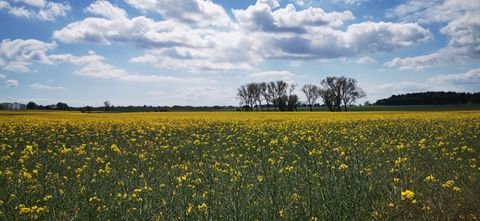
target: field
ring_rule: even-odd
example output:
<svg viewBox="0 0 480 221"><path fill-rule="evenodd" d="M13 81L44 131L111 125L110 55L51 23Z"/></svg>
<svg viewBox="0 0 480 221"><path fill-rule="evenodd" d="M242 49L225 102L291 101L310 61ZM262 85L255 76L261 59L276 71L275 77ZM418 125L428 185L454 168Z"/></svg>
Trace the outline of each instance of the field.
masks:
<svg viewBox="0 0 480 221"><path fill-rule="evenodd" d="M93 114L46 112L0 112L0 220L215 220L480 220L480 111L453 111L446 112L281 113L237 113L233 112L209 113L169 113Z"/></svg>

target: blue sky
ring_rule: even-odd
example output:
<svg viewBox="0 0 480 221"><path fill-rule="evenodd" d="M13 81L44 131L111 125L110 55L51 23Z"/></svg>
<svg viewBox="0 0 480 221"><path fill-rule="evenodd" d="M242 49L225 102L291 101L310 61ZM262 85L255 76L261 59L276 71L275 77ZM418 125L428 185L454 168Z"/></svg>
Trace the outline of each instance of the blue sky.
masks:
<svg viewBox="0 0 480 221"><path fill-rule="evenodd" d="M245 83L278 80L283 80L301 86L307 83L317 84L327 76L344 76L356 78L368 95L364 100L372 101L400 93L443 90L475 92L480 90L480 1L450 0L416 0L394 1L366 0L260 0L256 1L152 0L78 1L33 0L0 0L0 102L33 102L46 105L62 101L72 106L101 105L105 99L116 105L237 105L236 88Z"/></svg>

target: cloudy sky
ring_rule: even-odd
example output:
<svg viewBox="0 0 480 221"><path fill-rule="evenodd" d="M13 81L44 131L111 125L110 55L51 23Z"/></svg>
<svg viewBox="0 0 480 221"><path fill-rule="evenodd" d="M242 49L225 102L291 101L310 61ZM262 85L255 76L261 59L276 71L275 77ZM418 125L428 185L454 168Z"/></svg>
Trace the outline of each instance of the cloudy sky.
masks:
<svg viewBox="0 0 480 221"><path fill-rule="evenodd" d="M34 101L40 104L49 104L63 101L72 106L94 105L99 107L106 99L115 105L234 105L239 102L235 99L236 88L242 84L254 81L284 80L301 86L306 83L318 84L326 76L344 76L356 78L370 101L400 93L433 90L480 91L480 0L388 0L212 0L122 0L106 1L0 0L0 102L23 102Z"/></svg>

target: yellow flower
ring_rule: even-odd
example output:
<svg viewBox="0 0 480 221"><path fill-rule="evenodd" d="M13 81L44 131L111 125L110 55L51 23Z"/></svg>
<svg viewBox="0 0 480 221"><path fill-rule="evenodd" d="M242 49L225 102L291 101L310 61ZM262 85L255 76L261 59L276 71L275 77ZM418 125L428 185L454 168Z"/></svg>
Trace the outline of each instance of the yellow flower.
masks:
<svg viewBox="0 0 480 221"><path fill-rule="evenodd" d="M189 203L187 209L186 210L186 214L189 215L191 214L193 208L192 204Z"/></svg>
<svg viewBox="0 0 480 221"><path fill-rule="evenodd" d="M375 210L375 211L372 212L372 216L376 218L377 219L381 218L382 217L381 213Z"/></svg>
<svg viewBox="0 0 480 221"><path fill-rule="evenodd" d="M204 203L201 204L197 206L198 210L203 211L201 212L206 212L208 210L208 206Z"/></svg>
<svg viewBox="0 0 480 221"><path fill-rule="evenodd" d="M278 216L282 218L285 217L285 212L282 208L282 210L278 211Z"/></svg>
<svg viewBox="0 0 480 221"><path fill-rule="evenodd" d="M44 197L43 200L43 201L47 201L53 198L53 196L52 195L48 195Z"/></svg>
<svg viewBox="0 0 480 221"><path fill-rule="evenodd" d="M23 173L23 177L27 179L32 179L32 175L28 172L24 171Z"/></svg>
<svg viewBox="0 0 480 221"><path fill-rule="evenodd" d="M432 175L427 176L424 180L426 181L424 182L436 182L436 178Z"/></svg>
<svg viewBox="0 0 480 221"><path fill-rule="evenodd" d="M404 200L414 200L415 194L413 191L409 190L404 190L406 191L402 191L401 194L401 199Z"/></svg>
<svg viewBox="0 0 480 221"><path fill-rule="evenodd" d="M442 185L443 188L452 188L454 184L454 181L453 180L449 180L444 183Z"/></svg>
<svg viewBox="0 0 480 221"><path fill-rule="evenodd" d="M294 192L291 196L291 199L294 201L299 201L301 198L299 194L295 193Z"/></svg>
<svg viewBox="0 0 480 221"><path fill-rule="evenodd" d="M342 163L339 167L340 170L345 170L349 168L349 166L345 164Z"/></svg>
<svg viewBox="0 0 480 221"><path fill-rule="evenodd" d="M455 186L454 188L453 186L453 190L457 192L461 192L463 190L459 187Z"/></svg>

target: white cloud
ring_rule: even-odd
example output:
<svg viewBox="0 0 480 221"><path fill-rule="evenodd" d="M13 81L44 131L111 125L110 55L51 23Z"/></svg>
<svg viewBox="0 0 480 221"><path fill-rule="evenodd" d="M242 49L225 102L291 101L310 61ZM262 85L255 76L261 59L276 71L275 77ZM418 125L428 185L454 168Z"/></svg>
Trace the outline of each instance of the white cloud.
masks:
<svg viewBox="0 0 480 221"><path fill-rule="evenodd" d="M298 11L293 4L289 4L284 8L280 8L276 10L272 11L272 8L268 4L257 2L257 4L249 6L246 10L241 9L237 10L232 10L232 12L239 25L244 28L251 31L280 32L286 32L301 33L306 32L305 26L338 26L342 25L344 21L354 19L353 15L350 11L325 13L321 8L310 8Z"/></svg>
<svg viewBox="0 0 480 221"><path fill-rule="evenodd" d="M278 1L279 0L257 0L257 3L255 4L265 4L269 6L270 8L274 9L279 7L280 5Z"/></svg>
<svg viewBox="0 0 480 221"><path fill-rule="evenodd" d="M448 44L443 48L433 53L417 56L402 58L396 58L384 65L388 67L404 69L420 69L444 64L473 61L478 60L480 56L480 1L448 0L422 1L418 0L411 0L388 11L387 15L398 18L405 21L417 20L423 23L431 23L435 22L446 25L439 30L442 34L446 35L449 40Z"/></svg>
<svg viewBox="0 0 480 221"><path fill-rule="evenodd" d="M112 65L105 62L105 57L98 55L91 51L88 55L82 56L76 56L69 54L51 55L50 58L57 63L69 63L80 66L82 67L74 72L77 75L91 78L100 79L114 79L126 81L139 82L204 82L209 80L202 78L181 78L172 76L154 75L148 75L133 73L131 73L124 69L116 67Z"/></svg>
<svg viewBox="0 0 480 221"><path fill-rule="evenodd" d="M6 81L5 82L6 86L9 87L17 87L19 85L19 81L18 80L14 80L10 79Z"/></svg>
<svg viewBox="0 0 480 221"><path fill-rule="evenodd" d="M369 0L337 0L349 5L359 5L364 3L368 1Z"/></svg>
<svg viewBox="0 0 480 221"><path fill-rule="evenodd" d="M102 44L125 43L145 49L145 54L131 58L129 62L150 64L160 68L181 69L195 72L204 71L226 71L253 70L255 66L267 59L292 59L296 60L317 59L332 59L344 57L353 57L370 53L386 52L410 46L430 39L431 35L429 31L415 23L406 23L364 22L343 27L345 21L353 20L354 16L350 11L338 12L327 12L317 7L298 10L291 4L282 8L272 0L260 1L244 10L232 10L235 20L228 19L229 25L220 27L201 24L210 22L209 17L224 11L220 6L209 1L197 0L187 0L177 1L165 0L160 1L142 0L127 2L139 10L159 12L165 20L158 21L142 16L128 18L124 16L124 10L103 1L94 2L86 10L99 17L90 17L83 20L71 23L62 29L54 31L53 38L65 43L91 42ZM171 13L187 6L186 13L175 15ZM205 11L205 13L196 17L192 15ZM100 7L101 3L107 7ZM192 8L188 7L189 2Z"/></svg>
<svg viewBox="0 0 480 221"><path fill-rule="evenodd" d="M6 9L10 8L10 4L8 2L4 1L0 1L0 9L1 9L8 8Z"/></svg>
<svg viewBox="0 0 480 221"><path fill-rule="evenodd" d="M26 39L28 40L18 39L13 40L5 39L0 42L0 56L7 60L28 61L34 61L46 64L51 63L48 58L47 51L54 49L57 46L55 42L48 43L33 39Z"/></svg>
<svg viewBox="0 0 480 221"><path fill-rule="evenodd" d="M15 5L10 4L4 1L0 1L0 10L3 9L7 10L8 13L17 17L22 17L30 19L36 19L46 21L55 21L56 18L65 16L71 9L70 5L67 3L58 3L49 1L39 0L15 0Z"/></svg>
<svg viewBox="0 0 480 221"><path fill-rule="evenodd" d="M28 67L33 64L31 62L17 61L14 61L10 62L1 69L14 72L32 72L32 70Z"/></svg>
<svg viewBox="0 0 480 221"><path fill-rule="evenodd" d="M437 52L429 54L412 57L408 57L402 58L397 57L385 63L384 66L391 68L397 68L403 70L414 69L419 70L433 66L437 64L449 62L451 58L444 53L442 52ZM456 59L458 58L453 58Z"/></svg>
<svg viewBox="0 0 480 221"><path fill-rule="evenodd" d="M387 83L375 85L369 85L369 87L364 87L367 92L372 92L372 93L384 91L388 91L391 93L397 93L414 92L425 91L429 89L429 85L428 84L410 81L400 81L402 82L391 83Z"/></svg>
<svg viewBox="0 0 480 221"><path fill-rule="evenodd" d="M480 68L476 69L471 69L464 73L456 74L441 75L434 77L430 78L428 81L431 83L439 84L443 83L460 84L478 84L480 87Z"/></svg>
<svg viewBox="0 0 480 221"><path fill-rule="evenodd" d="M0 74L0 79L5 79L6 77L6 75L2 74Z"/></svg>
<svg viewBox="0 0 480 221"><path fill-rule="evenodd" d="M33 62L45 64L53 64L48 56L48 51L52 50L57 47L56 42L48 43L33 39L26 39L28 40L18 39L13 40L5 39L0 42L0 61L1 59L0 65L5 70L17 72L29 72L31 71L29 67L33 64Z"/></svg>
<svg viewBox="0 0 480 221"><path fill-rule="evenodd" d="M202 105L212 106L215 105L232 104L235 100L235 89L231 88L204 87L203 87L189 87L185 88L177 89L173 91L155 91L147 92L146 95L150 101L159 103L162 105L166 105L170 106L177 105L190 105L199 103L199 101L203 101Z"/></svg>
<svg viewBox="0 0 480 221"><path fill-rule="evenodd" d="M133 7L145 12L148 11L152 11L160 14L167 20L172 20L190 25L211 26L228 26L230 23L230 18L225 11L223 7L209 0L158 0L154 1L150 0L124 0Z"/></svg>
<svg viewBox="0 0 480 221"><path fill-rule="evenodd" d="M33 83L35 84L30 84L29 87L33 89L37 89L54 90L61 90L66 88L59 86L51 86L39 83Z"/></svg>
<svg viewBox="0 0 480 221"><path fill-rule="evenodd" d="M22 2L28 5L29 5L41 8L45 6L46 2L45 0L13 0L16 2Z"/></svg>
<svg viewBox="0 0 480 221"><path fill-rule="evenodd" d="M368 56L363 56L356 60L356 63L361 64L370 64L378 62L374 59Z"/></svg>
<svg viewBox="0 0 480 221"><path fill-rule="evenodd" d="M290 72L288 71L266 71L262 72L258 72L250 74L246 77L251 78L258 80L267 81L279 80L279 79L287 81L291 81L294 79L292 78L298 77L298 75Z"/></svg>
<svg viewBox="0 0 480 221"><path fill-rule="evenodd" d="M478 92L480 84L480 68L469 70L463 73L453 74L444 74L428 78L423 81L404 81L392 83L374 84L370 84L367 86L363 86L369 97L379 98L389 96L392 94L400 94L416 92L435 91L473 91Z"/></svg>
<svg viewBox="0 0 480 221"><path fill-rule="evenodd" d="M97 0L97 1L93 3L86 8L86 11L92 14L101 16L107 18L111 19L120 18L125 18L128 16L126 11L125 10L118 7L114 6L109 2L105 0Z"/></svg>
<svg viewBox="0 0 480 221"><path fill-rule="evenodd" d="M263 52L266 57L275 58L310 59L327 59L356 56L362 54L381 52L389 52L401 48L407 47L430 39L431 35L429 31L416 24L410 23L403 24L379 22L364 22L348 26L347 31L341 31L327 27L313 28L309 33L302 35L281 35L277 34L271 35L261 35L263 38L257 38L258 48Z"/></svg>

